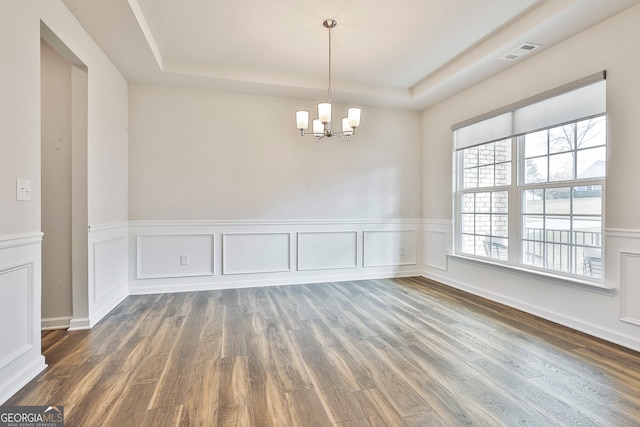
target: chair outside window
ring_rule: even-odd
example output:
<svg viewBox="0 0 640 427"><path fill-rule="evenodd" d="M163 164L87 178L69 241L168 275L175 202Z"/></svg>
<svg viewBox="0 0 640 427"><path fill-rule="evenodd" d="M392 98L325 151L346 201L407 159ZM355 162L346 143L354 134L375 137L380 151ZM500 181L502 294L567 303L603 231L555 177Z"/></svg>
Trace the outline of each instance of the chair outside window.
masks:
<svg viewBox="0 0 640 427"><path fill-rule="evenodd" d="M585 274L594 277L601 277L602 273L602 266L601 249L597 248L593 248L585 247L583 250L583 266Z"/></svg>

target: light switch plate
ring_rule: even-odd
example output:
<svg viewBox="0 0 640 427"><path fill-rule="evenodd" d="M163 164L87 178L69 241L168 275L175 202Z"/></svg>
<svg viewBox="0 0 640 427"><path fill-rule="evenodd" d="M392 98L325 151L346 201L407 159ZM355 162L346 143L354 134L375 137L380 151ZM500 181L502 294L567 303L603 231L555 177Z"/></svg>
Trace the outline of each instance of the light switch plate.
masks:
<svg viewBox="0 0 640 427"><path fill-rule="evenodd" d="M25 179L17 178L16 181L16 201L31 201L31 182L29 179Z"/></svg>

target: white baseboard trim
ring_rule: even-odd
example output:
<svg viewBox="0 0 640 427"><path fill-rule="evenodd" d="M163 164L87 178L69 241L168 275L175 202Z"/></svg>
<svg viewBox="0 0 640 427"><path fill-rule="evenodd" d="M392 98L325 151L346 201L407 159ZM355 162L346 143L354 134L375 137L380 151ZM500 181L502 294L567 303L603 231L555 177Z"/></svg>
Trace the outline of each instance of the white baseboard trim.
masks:
<svg viewBox="0 0 640 427"><path fill-rule="evenodd" d="M187 283L179 284L171 283L140 287L130 287L129 292L130 295L138 295L168 293L231 289L242 288L262 287L334 282L381 279L399 277L411 277L420 276L421 272L417 270L407 270L393 273L386 272L380 273L349 274L333 275L332 276L324 275L267 279L249 280L222 281L199 283Z"/></svg>
<svg viewBox="0 0 640 427"><path fill-rule="evenodd" d="M41 323L41 330L48 330L67 329L70 327L70 323L73 316L65 316L63 317L42 318Z"/></svg>
<svg viewBox="0 0 640 427"><path fill-rule="evenodd" d="M16 393L47 368L44 356L40 356L20 371L15 373L14 375L7 379L3 379L2 384L0 384L0 405L4 404L9 399Z"/></svg>
<svg viewBox="0 0 640 427"><path fill-rule="evenodd" d="M89 324L89 328L93 327L97 324L110 312L126 298L130 294L126 290L126 286L124 287L120 287L123 291L117 293L93 313L91 314Z"/></svg>
<svg viewBox="0 0 640 427"><path fill-rule="evenodd" d="M550 311L542 307L530 304L521 300L515 299L474 286L451 279L437 273L425 271L420 274L424 277L466 292L497 302L547 320L616 344L632 349L636 351L640 351L640 338L624 334L603 327L552 311Z"/></svg>
<svg viewBox="0 0 640 427"><path fill-rule="evenodd" d="M73 318L70 320L70 324L68 330L69 331L87 330L90 329L90 322L89 318Z"/></svg>

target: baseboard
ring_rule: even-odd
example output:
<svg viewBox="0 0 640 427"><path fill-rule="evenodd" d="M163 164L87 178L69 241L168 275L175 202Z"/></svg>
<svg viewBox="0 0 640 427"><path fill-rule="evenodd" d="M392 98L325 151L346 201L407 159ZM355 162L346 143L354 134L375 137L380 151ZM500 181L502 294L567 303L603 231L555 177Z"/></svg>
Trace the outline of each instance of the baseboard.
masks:
<svg viewBox="0 0 640 427"><path fill-rule="evenodd" d="M68 331L73 331L86 330L90 329L97 324L111 311L129 295L127 292L120 292L100 307L96 309L94 313L92 313L88 319L87 317L81 318L70 318Z"/></svg>
<svg viewBox="0 0 640 427"><path fill-rule="evenodd" d="M92 328L97 324L110 312L126 298L130 294L126 290L126 286L120 287L121 291L117 293L110 299L105 303L102 304L99 308L95 308L90 316L89 323L89 327Z"/></svg>
<svg viewBox="0 0 640 427"><path fill-rule="evenodd" d="M553 311L551 311L539 306L533 305L521 300L512 298L478 287L457 281L446 277L437 273L424 271L421 275L425 278L439 282L446 285L508 306L538 317L570 328L587 334L631 349L636 351L640 351L640 338L621 333Z"/></svg>
<svg viewBox="0 0 640 427"><path fill-rule="evenodd" d="M62 317L43 318L41 322L41 330L48 330L67 329L70 327L70 323L73 316L65 316Z"/></svg>
<svg viewBox="0 0 640 427"><path fill-rule="evenodd" d="M3 381L0 385L0 405L4 404L9 399L47 368L44 356L40 356L27 366L20 371L16 373L11 377Z"/></svg>
<svg viewBox="0 0 640 427"><path fill-rule="evenodd" d="M68 330L69 331L87 330L90 329L90 322L89 318L73 318L70 320L70 324Z"/></svg>
<svg viewBox="0 0 640 427"><path fill-rule="evenodd" d="M420 276L421 272L417 270L406 270L400 272L390 273L386 272L382 273L346 274L328 276L324 275L267 279L249 280L222 281L198 283L182 283L178 284L174 283L158 284L150 286L138 287L130 287L129 292L130 295L138 295L168 293L200 291L243 288L262 287L291 285L335 282L382 279L388 278L411 277Z"/></svg>

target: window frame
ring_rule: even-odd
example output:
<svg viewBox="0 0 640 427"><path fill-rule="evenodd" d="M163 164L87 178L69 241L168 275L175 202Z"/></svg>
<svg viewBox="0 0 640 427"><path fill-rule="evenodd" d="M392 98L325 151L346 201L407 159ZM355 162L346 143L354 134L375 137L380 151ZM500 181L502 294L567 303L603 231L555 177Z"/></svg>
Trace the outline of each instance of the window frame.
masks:
<svg viewBox="0 0 640 427"><path fill-rule="evenodd" d="M511 208L515 190L512 188L517 178L515 164L518 160L514 156L516 146L512 137L495 141L491 141L466 148L473 148L492 143L509 140L511 145L509 163L511 163L510 179L508 185L485 187L477 186L464 189L464 171L470 168L464 168L464 156L456 156L456 193L454 209L457 215L456 227L454 249L456 253L466 256L471 254L463 254L459 253L458 248L462 248L462 236L469 233L464 233L462 229L463 221L462 216L464 213L461 206L462 194L494 193L499 192L507 192L508 196L508 208L506 214L508 218L507 238L491 234L487 237L508 239L512 235L514 224L509 211ZM497 258L477 256L480 259L487 259L493 261L500 262ZM507 260L512 258L511 245L508 245L508 249ZM490 165L503 164L508 162L494 162ZM494 171L494 185L495 183L495 169ZM488 214L493 216L493 211ZM479 236L475 232L473 236ZM456 150L454 154L459 153ZM479 163L476 167L480 167ZM478 177L478 183L480 178Z"/></svg>
<svg viewBox="0 0 640 427"><path fill-rule="evenodd" d="M606 189L606 175L599 177L577 178L578 152L592 147L580 148L576 140L572 149L562 153L573 153L573 178L564 180L551 180L549 166L551 156L558 153L551 152L549 140L547 140L547 153L538 157L546 156L547 166L547 181L525 183L526 166L524 141L526 135L571 124L576 128L581 121L602 117L605 121L605 131L607 124L607 114L605 112L594 116L577 119L567 123L557 124L541 129L493 141L489 141L454 150L454 164L455 168L454 179L454 252L457 256L473 258L481 262L493 264L495 263L549 276L564 277L573 281L593 283L600 287L604 281L605 273L604 269L605 241L604 236ZM530 263L525 263L525 239L524 232L525 222L524 201L527 190L541 189L545 195L547 189L570 187L570 213L557 216L566 216L570 224L569 234L571 238L567 246L569 256L569 272L534 265ZM477 243L473 254L463 252L463 236L467 234L463 229L463 213L462 201L465 194L492 193L505 190L508 194L508 237L508 254L506 260L493 257L491 253L486 256L477 255ZM496 186L494 177L494 186L482 187L478 185L471 188L464 188L464 150L501 141L511 139L511 181L509 185ZM587 245L577 243L573 234L573 222L576 217L589 217L597 217L600 221L600 241L601 269L599 277L577 273L577 248L583 248ZM576 214L573 209L575 188L601 186L600 215L586 215ZM605 147L605 172L607 157L607 137L605 132L604 143L595 147ZM544 211L539 215L544 219L553 215ZM543 247L552 243L544 240L540 242ZM474 229L474 236L478 236Z"/></svg>

